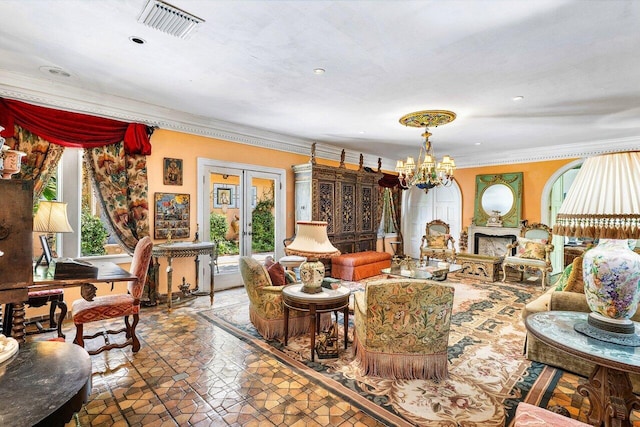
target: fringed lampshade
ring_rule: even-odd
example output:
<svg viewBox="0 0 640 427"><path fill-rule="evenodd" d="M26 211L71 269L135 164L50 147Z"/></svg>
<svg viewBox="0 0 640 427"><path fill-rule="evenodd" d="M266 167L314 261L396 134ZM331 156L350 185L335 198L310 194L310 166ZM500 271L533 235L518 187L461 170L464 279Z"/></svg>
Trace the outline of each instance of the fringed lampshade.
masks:
<svg viewBox="0 0 640 427"><path fill-rule="evenodd" d="M286 255L299 255L307 258L307 261L300 265L300 277L303 284L302 291L308 293L316 293L321 292L321 286L324 275L324 266L319 260L319 258L327 258L340 255L340 251L332 245L328 238L327 231L327 222L323 221L298 221L296 235L294 241L285 248Z"/></svg>
<svg viewBox="0 0 640 427"><path fill-rule="evenodd" d="M640 283L640 255L632 251L635 241L629 239L640 239L640 151L608 154L587 158L577 175L558 213L554 234L576 237L599 239L598 246L585 252L583 263L583 276L587 301L592 312L587 321L576 326L576 330L593 338L625 345L640 346L640 340L630 319L636 311L640 294L638 290Z"/></svg>

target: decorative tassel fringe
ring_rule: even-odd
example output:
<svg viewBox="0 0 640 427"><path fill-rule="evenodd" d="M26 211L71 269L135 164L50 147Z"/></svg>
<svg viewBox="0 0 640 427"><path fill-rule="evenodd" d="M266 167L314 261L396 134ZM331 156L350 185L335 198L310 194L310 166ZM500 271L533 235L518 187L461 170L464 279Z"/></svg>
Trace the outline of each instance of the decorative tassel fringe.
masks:
<svg viewBox="0 0 640 427"><path fill-rule="evenodd" d="M266 319L262 317L250 307L250 320L256 329L265 339L270 340L280 339L284 337L284 318L272 319ZM309 333L310 316L307 315L303 316L289 317L289 331L288 336L289 338L302 335ZM330 313L324 313L321 315L320 326L321 330L329 327L332 323Z"/></svg>
<svg viewBox="0 0 640 427"><path fill-rule="evenodd" d="M354 334L354 340L355 356L366 375L371 375L385 378L398 379L423 379L444 380L448 378L448 361L446 352L431 354L416 354L384 353L367 350L358 340L357 334Z"/></svg>
<svg viewBox="0 0 640 427"><path fill-rule="evenodd" d="M575 237L581 237L597 239L640 239L640 214L635 213L633 214L619 214L597 215L559 214L556 223L553 228L553 234Z"/></svg>

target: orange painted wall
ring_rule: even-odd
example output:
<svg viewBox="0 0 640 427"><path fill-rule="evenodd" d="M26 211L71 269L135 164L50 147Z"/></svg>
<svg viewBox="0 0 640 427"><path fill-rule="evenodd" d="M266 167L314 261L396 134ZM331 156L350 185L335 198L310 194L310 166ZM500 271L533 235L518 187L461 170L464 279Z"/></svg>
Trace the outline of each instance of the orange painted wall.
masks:
<svg viewBox="0 0 640 427"><path fill-rule="evenodd" d="M518 172L523 172L522 218L534 222L539 222L541 218L540 210L542 191L548 180L560 167L576 159L563 159L551 161L526 163L459 169L455 173L455 178L461 190L463 202L462 218L464 227L470 225L474 214L475 196L475 187L476 175Z"/></svg>
<svg viewBox="0 0 640 427"><path fill-rule="evenodd" d="M284 152L167 130L157 129L151 137L152 153L147 159L147 164L149 187L149 200L152 201L155 192L179 193L191 194L190 233L189 239L193 239L197 224L196 202L197 198L197 158L205 158L284 169L286 173L286 237L295 233L294 174L291 166L308 162L311 156ZM193 286L195 276L193 258L176 258L172 264L173 268L172 291L177 291L183 277ZM183 186L163 185L163 161L164 157L183 159ZM160 274L159 293L167 293L166 260L160 259ZM151 202L150 211L150 232L153 239L153 225L154 207ZM317 159L318 163L337 166L340 162L331 160ZM357 169L356 165L346 165L350 169ZM154 240L154 243L161 243L165 240Z"/></svg>

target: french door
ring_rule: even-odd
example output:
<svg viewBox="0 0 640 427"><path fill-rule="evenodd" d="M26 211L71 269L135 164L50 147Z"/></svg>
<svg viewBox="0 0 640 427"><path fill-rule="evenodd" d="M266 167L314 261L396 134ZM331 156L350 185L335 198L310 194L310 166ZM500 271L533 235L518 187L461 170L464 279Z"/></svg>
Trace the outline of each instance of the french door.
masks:
<svg viewBox="0 0 640 427"><path fill-rule="evenodd" d="M240 256L252 256L262 261L266 256L272 256L277 259L283 254L283 240L285 236L285 214L286 202L284 196L285 170L259 166L225 162L209 159L198 159L198 218L202 241L218 241L218 263L215 279L215 291L243 285L238 268L238 260ZM208 283L208 267L203 272L203 279L199 283Z"/></svg>

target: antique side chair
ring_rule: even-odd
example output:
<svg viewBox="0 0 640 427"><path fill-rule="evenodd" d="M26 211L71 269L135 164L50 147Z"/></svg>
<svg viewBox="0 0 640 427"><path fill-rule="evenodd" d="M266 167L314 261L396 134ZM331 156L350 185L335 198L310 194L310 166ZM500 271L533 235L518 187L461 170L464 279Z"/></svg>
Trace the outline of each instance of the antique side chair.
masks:
<svg viewBox="0 0 640 427"><path fill-rule="evenodd" d="M84 340L103 336L106 344L95 350L89 351L89 354L97 354L115 348L123 348L131 345L134 353L140 349L140 343L136 335L135 330L139 320L140 302L152 254L153 243L147 235L139 240L136 246L131 264L130 271L138 279L127 283L128 293L93 297L92 301L81 299L74 301L72 305L72 315L76 330L74 342L84 348ZM85 323L121 317L124 319L124 328L117 330L105 330L92 335L83 335L83 327ZM121 343L110 343L109 335L122 333L126 333L126 340ZM133 321L130 323L128 316L132 316Z"/></svg>
<svg viewBox="0 0 640 427"><path fill-rule="evenodd" d="M436 219L426 224L425 231L421 241L420 254L420 259L421 263L428 263L430 258L451 262L455 261L456 254L454 245L455 241L450 232L450 226L442 220Z"/></svg>
<svg viewBox="0 0 640 427"><path fill-rule="evenodd" d="M554 248L551 242L553 237L551 228L544 224L538 223L532 223L532 224L522 227L517 241L507 246L507 250L502 265L503 278L501 282L505 282L507 278L507 268L511 268L520 272L520 280L523 280L524 271L539 271L541 274L541 280L542 290L546 289L548 278L548 273L552 272L552 267L550 255ZM512 250L516 247L516 254L512 256Z"/></svg>

